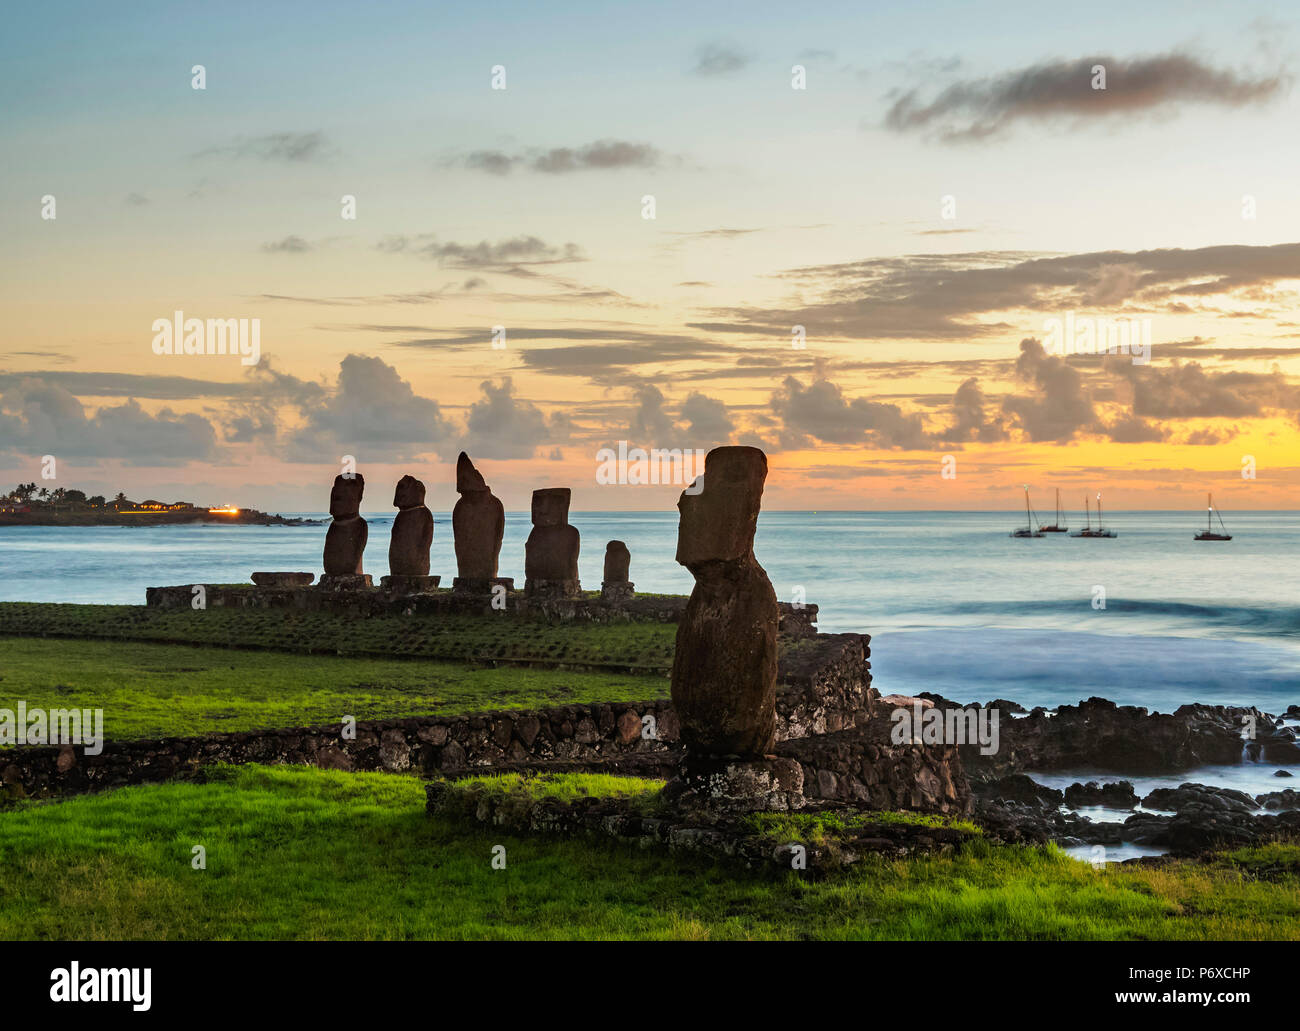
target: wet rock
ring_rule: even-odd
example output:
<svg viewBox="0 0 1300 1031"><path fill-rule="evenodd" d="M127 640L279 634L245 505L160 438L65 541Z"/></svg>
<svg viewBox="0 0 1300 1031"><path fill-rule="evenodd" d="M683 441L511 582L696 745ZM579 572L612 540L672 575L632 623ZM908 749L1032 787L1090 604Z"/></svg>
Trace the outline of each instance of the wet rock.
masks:
<svg viewBox="0 0 1300 1031"><path fill-rule="evenodd" d="M1234 813L1242 815L1253 815L1259 807L1254 798L1245 792L1195 783L1185 783L1174 789L1166 788L1154 790L1141 800L1144 808L1171 811L1179 814L1190 813Z"/></svg>
<svg viewBox="0 0 1300 1031"><path fill-rule="evenodd" d="M1139 799L1131 782L1125 781L1101 784L1095 781L1090 781L1085 784L1076 782L1065 790L1064 801L1067 806L1074 808L1082 806L1096 806L1117 809L1132 809L1138 805Z"/></svg>
<svg viewBox="0 0 1300 1031"><path fill-rule="evenodd" d="M1014 774L996 780L975 785L974 790L979 797L1035 804L1060 805L1064 797L1061 791L1039 784L1024 774Z"/></svg>
<svg viewBox="0 0 1300 1031"><path fill-rule="evenodd" d="M434 522L432 514L425 504L426 487L420 480L406 474L397 483L393 503L399 511L393 522L389 550L389 566L391 574L397 576L427 577L430 570L430 550L434 534Z"/></svg>
<svg viewBox="0 0 1300 1031"><path fill-rule="evenodd" d="M324 573L329 576L363 575L363 554L368 538L367 522L359 516L359 509L364 490L364 477L359 474L336 476L330 498L330 513L333 518L327 532L323 558Z"/></svg>
<svg viewBox="0 0 1300 1031"><path fill-rule="evenodd" d="M767 469L766 455L753 447L721 447L708 452L701 491L694 485L681 495L677 561L691 572L697 581L678 624L671 684L672 697L688 752L701 756L722 755L757 756L770 752L774 734L779 609L772 585L753 553L753 541Z"/></svg>
<svg viewBox="0 0 1300 1031"><path fill-rule="evenodd" d="M1293 789L1286 789L1281 791L1266 793L1255 796L1258 804L1268 811L1300 809L1300 792Z"/></svg>

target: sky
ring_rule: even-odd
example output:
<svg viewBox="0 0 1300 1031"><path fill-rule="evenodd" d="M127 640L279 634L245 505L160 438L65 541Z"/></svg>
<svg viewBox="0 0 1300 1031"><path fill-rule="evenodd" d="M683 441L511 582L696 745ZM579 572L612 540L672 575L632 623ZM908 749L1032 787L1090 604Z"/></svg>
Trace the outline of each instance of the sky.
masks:
<svg viewBox="0 0 1300 1031"><path fill-rule="evenodd" d="M946 3L374 4L51 4L10 9L0 55L0 490L19 482L287 512L324 510L332 479L349 455L370 484L365 509L383 511L401 474L424 479L432 508L452 507L455 455L466 449L509 510L526 509L533 488L571 486L575 510L670 509L682 486L597 482L601 448L762 447L770 459L765 507L781 509L1016 509L1028 484L1042 510L1057 487L1070 499L1103 492L1108 510L1200 508L1209 490L1224 509L1300 508L1300 233L1297 20L1283 5ZM156 322L258 319L259 357L158 352ZM1077 332L1118 319L1149 335L1150 352L1098 354L1085 337L1052 332L1068 319Z"/></svg>

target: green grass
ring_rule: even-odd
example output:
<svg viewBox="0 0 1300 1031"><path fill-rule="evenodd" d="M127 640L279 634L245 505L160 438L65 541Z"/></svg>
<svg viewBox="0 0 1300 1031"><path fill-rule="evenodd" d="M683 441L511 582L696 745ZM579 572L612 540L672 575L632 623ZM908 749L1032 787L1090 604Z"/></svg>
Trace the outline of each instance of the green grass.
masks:
<svg viewBox="0 0 1300 1031"><path fill-rule="evenodd" d="M811 882L796 874L765 874L591 838L522 838L467 823L426 817L422 782L412 777L328 772L297 767L218 767L207 784L173 782L0 811L0 939L241 938L675 938L1246 939L1300 937L1300 879L1295 872L1296 846L1246 850L1209 863L1175 863L1158 869L1092 868L1055 850L997 846L979 838L953 854L900 861L868 860L830 878ZM1262 880L1242 868L1261 853L1291 866ZM207 870L191 868L194 845L206 848ZM492 869L492 848L506 847L506 869Z"/></svg>
<svg viewBox="0 0 1300 1031"><path fill-rule="evenodd" d="M0 638L0 707L13 708L19 699L36 708L103 708L105 734L110 740L300 726L339 721L345 714L362 719L473 712L499 708L533 708L561 704L638 701L666 697L669 684L663 676L508 667L491 668L444 661L346 658L128 642Z"/></svg>
<svg viewBox="0 0 1300 1031"><path fill-rule="evenodd" d="M548 623L508 615L386 615L361 618L324 612L232 608L190 609L153 609L143 606L0 602L0 636L103 638L361 657L440 659L484 664L517 663L665 674L671 666L676 634L675 623Z"/></svg>

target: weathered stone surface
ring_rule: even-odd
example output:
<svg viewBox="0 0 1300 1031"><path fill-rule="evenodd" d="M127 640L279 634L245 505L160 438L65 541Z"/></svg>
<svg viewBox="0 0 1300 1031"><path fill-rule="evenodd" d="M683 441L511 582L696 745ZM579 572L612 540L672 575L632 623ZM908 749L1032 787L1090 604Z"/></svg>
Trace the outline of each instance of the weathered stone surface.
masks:
<svg viewBox="0 0 1300 1031"><path fill-rule="evenodd" d="M441 577L437 576L421 575L399 575L385 575L381 579L381 586L395 596L406 597L433 592L439 586Z"/></svg>
<svg viewBox="0 0 1300 1031"><path fill-rule="evenodd" d="M250 578L253 584L266 588L286 588L307 586L311 585L316 575L310 572L253 572Z"/></svg>
<svg viewBox="0 0 1300 1031"><path fill-rule="evenodd" d="M452 515L454 541L459 579L469 582L491 582L497 578L500 551L504 530L504 507L492 493L466 453L461 451L457 463L457 490L460 495Z"/></svg>
<svg viewBox="0 0 1300 1031"><path fill-rule="evenodd" d="M754 556L752 546L768 463L762 450L749 447L721 447L708 452L702 492L681 494L677 560L691 571L697 581L678 625L671 692L687 751L700 755L761 756L770 750L774 737L779 609L771 583Z"/></svg>
<svg viewBox="0 0 1300 1031"><path fill-rule="evenodd" d="M336 476L330 498L330 513L333 518L327 532L323 558L324 573L328 575L359 575L363 573L363 554L368 538L367 522L359 516L359 510L364 490L364 477L359 473L349 477L342 475Z"/></svg>
<svg viewBox="0 0 1300 1031"><path fill-rule="evenodd" d="M413 476L405 475L397 484L393 504L400 510L393 523L389 549L389 563L390 573L397 576L428 577L430 568L429 554L434 534L434 521L431 512L425 505L425 485Z"/></svg>
<svg viewBox="0 0 1300 1031"><path fill-rule="evenodd" d="M580 532L567 522L571 492L569 488L546 488L533 491L532 500L532 528L525 545L525 594L570 597L580 592L578 565L580 545Z"/></svg>
<svg viewBox="0 0 1300 1031"><path fill-rule="evenodd" d="M373 586L371 574L326 574L322 576L317 586L318 590L340 596L353 592L364 591L369 591Z"/></svg>
<svg viewBox="0 0 1300 1031"><path fill-rule="evenodd" d="M761 811L791 811L805 807L805 771L797 760L783 757L749 758L720 758L687 754L680 776L665 788L665 798L672 803L675 812L690 815L708 822L731 815Z"/></svg>
<svg viewBox="0 0 1300 1031"><path fill-rule="evenodd" d="M607 545L605 556L603 574L603 582L625 581L629 580L630 558L630 552L624 541L610 540Z"/></svg>

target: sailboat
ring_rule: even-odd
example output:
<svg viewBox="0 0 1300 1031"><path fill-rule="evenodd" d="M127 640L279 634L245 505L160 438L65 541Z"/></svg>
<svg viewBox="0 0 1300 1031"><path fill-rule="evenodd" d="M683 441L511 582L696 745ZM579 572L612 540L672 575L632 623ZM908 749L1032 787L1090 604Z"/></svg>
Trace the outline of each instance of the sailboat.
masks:
<svg viewBox="0 0 1300 1031"><path fill-rule="evenodd" d="M1098 506L1098 524L1096 528L1091 527L1089 499L1085 495L1085 504L1087 515L1087 522L1085 528L1072 534L1071 537L1104 538L1117 538L1116 531L1105 528L1102 522L1102 513L1101 496L1099 492L1097 496Z"/></svg>
<svg viewBox="0 0 1300 1031"><path fill-rule="evenodd" d="M1060 500L1060 488L1056 489L1056 515L1055 522L1051 525L1044 526L1040 525L1039 529L1045 533L1059 533L1066 532L1068 528L1064 521L1064 516Z"/></svg>
<svg viewBox="0 0 1300 1031"><path fill-rule="evenodd" d="M1194 540L1203 541L1232 541L1232 536L1227 533L1221 517L1215 510L1212 501L1212 494L1207 494L1207 528L1194 536ZM1216 532L1212 530L1211 514L1218 516L1222 532Z"/></svg>
<svg viewBox="0 0 1300 1031"><path fill-rule="evenodd" d="M1034 526L1036 520L1029 501L1029 487L1025 485L1025 496L1027 516L1027 525L1023 528L1017 528L1009 534L1014 538L1040 538L1046 536L1041 529L1035 530Z"/></svg>

